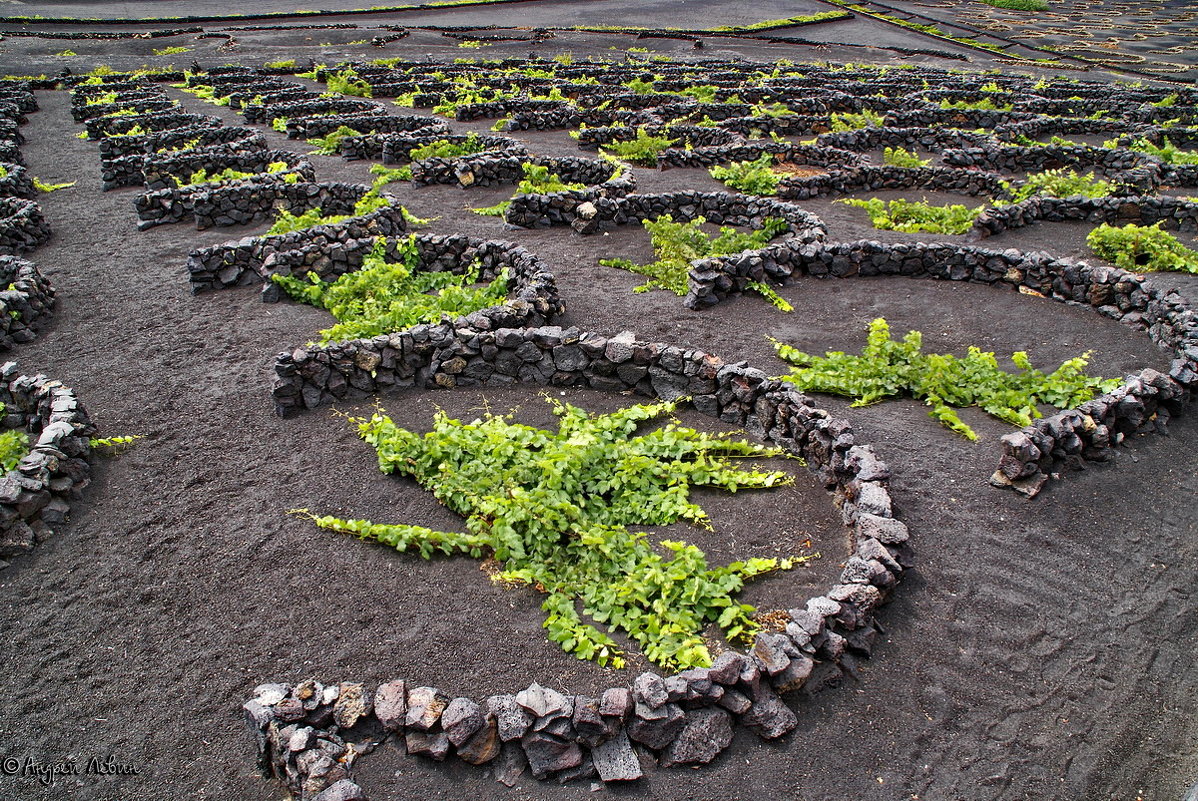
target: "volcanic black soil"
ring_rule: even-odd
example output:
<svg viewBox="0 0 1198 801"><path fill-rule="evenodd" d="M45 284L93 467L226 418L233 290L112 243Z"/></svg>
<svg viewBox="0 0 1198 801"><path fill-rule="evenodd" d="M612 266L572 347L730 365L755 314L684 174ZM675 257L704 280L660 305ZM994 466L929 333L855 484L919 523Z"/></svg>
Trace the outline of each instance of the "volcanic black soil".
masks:
<svg viewBox="0 0 1198 801"><path fill-rule="evenodd" d="M64 777L48 788L27 777L0 776L0 798L135 801L281 798L280 787L259 777L239 707L262 681L405 679L476 697L539 683L575 693L632 679L568 657L544 639L536 593L495 587L470 559L420 559L317 530L289 508L446 528L459 522L412 482L386 477L345 418L324 408L285 420L274 416L268 390L274 353L313 339L328 317L296 304L264 305L252 288L191 296L183 268L188 250L261 231L164 226L139 234L129 191L99 192L97 147L76 138L65 92L40 92L23 151L33 173L48 181L78 180L76 187L40 197L55 238L31 255L59 291L52 327L10 356L75 388L104 433L143 436L124 454L97 464L93 483L56 536L0 572L0 758L47 763L113 756L138 775ZM1174 421L1169 437L1134 438L1112 464L1069 474L1031 501L987 485L1005 425L968 410L961 415L981 436L972 444L942 428L911 400L852 410L838 399L820 398L891 464L896 512L910 525L917 562L879 618L886 631L873 658L834 690L796 700L800 729L769 745L744 732L710 767L656 771L629 787L557 786L525 778L508 790L479 769L407 758L389 744L357 764L356 777L376 799L582 799L604 795L650 799L992 799L1174 801L1198 778L1198 625L1193 588L1198 582L1198 427L1192 414ZM568 310L560 325L695 347L781 373L767 334L812 352L858 349L870 319L884 315L896 333L921 329L928 351L1027 350L1042 367L1090 350L1092 371L1109 377L1169 361L1145 336L1084 309L985 287L901 279L799 280L781 292L797 309L788 315L751 296L696 313L666 292L632 293L638 277L596 264L604 256L648 257L647 236L637 227L587 239L567 230L523 231L468 212L511 191L389 187L436 232L515 239L553 266ZM745 596L765 607L801 599L829 582L846 550L831 500L799 471L796 488L730 497L704 494L716 532L669 531L703 544L717 559L791 551L809 537L823 558L794 573L772 577ZM549 422L536 388L409 392L380 399L401 424L426 430L437 406L459 417L520 407L521 420ZM1086 256L1082 226L1038 225L992 239L989 245ZM915 238L873 231L861 212L826 200L804 204L827 222L832 239ZM642 191L719 187L703 170L635 170ZM313 156L320 180L368 180L367 163ZM519 134L536 154L578 154L573 140L560 132ZM598 410L632 400L554 389L551 394ZM1174 275L1165 279L1198 302L1198 278ZM268 130L273 146L307 149ZM194 111L214 109L170 89ZM339 406L339 414L369 411L363 403Z"/></svg>

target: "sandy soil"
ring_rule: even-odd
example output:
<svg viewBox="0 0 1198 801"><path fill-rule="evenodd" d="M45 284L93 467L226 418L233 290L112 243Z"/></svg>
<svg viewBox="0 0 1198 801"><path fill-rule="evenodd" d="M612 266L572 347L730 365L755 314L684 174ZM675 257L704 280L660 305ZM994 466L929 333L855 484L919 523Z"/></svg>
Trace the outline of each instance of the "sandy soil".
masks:
<svg viewBox="0 0 1198 801"><path fill-rule="evenodd" d="M113 756L139 775L67 777L48 789L27 778L0 776L0 797L23 800L275 799L280 789L258 777L238 707L262 680L380 680L399 677L473 695L518 689L533 681L577 692L613 682L607 672L567 657L543 640L536 596L491 587L471 560L419 561L321 532L285 513L295 507L445 528L455 519L412 484L382 476L343 418L322 410L285 421L273 417L267 388L274 353L310 339L325 320L319 311L289 304L264 306L251 289L191 297L182 267L188 250L255 232L166 226L138 234L129 191L99 193L96 146L74 138L64 93L41 93L23 151L33 173L49 181L79 179L77 187L41 198L56 237L32 256L56 284L60 301L52 329L14 354L26 371L42 371L75 387L105 432L145 436L128 454L97 465L95 482L57 536L0 573L0 757L43 762ZM827 398L893 466L896 508L913 532L918 563L880 619L888 632L872 660L840 688L798 703L801 728L780 743L764 745L742 732L731 749L704 770L656 770L635 786L602 790L603 795L649 799L1022 799L1175 801L1198 776L1198 634L1192 590L1198 580L1198 429L1193 414L1174 423L1171 435L1133 441L1116 464L1069 475L1031 503L986 485L1003 425L966 412L982 441L969 444L938 426L914 403L894 402L856 411ZM695 346L779 372L765 334L813 351L859 348L868 319L885 315L897 331L918 327L930 349L960 352L971 343L1004 353L1025 348L1044 366L1092 349L1094 370L1107 376L1168 361L1144 336L1083 310L988 288L905 280L799 281L782 293L798 307L788 316L751 297L692 313L669 293L630 294L636 276L596 266L597 256L648 256L647 238L636 228L588 239L566 231L514 231L463 209L493 203L507 192L396 188L414 214L439 217L432 230L516 239L554 264L569 309L561 324ZM825 555L814 567L754 588L763 604L825 584L837 561L835 514L822 491L803 484L784 493L711 500L718 536L696 541L738 553L770 553L810 534ZM389 746L359 764L358 777L376 799L574 799L596 796L588 785L560 787L526 779L509 791L477 769L411 760ZM535 390L409 393L382 400L404 424L423 429L436 405L461 415L520 406L529 420L546 419ZM1040 225L994 239L992 245L1080 255L1084 229ZM859 210L814 200L834 239L903 237L871 230ZM716 186L703 170L636 171L643 191ZM368 165L314 156L321 179L366 180ZM578 153L571 139L561 132L523 135L537 153ZM567 397L599 409L613 399L571 392ZM1198 279L1167 278L1198 299ZM133 60L113 43L81 43ZM267 131L278 146L305 148ZM179 94L194 111L213 108Z"/></svg>

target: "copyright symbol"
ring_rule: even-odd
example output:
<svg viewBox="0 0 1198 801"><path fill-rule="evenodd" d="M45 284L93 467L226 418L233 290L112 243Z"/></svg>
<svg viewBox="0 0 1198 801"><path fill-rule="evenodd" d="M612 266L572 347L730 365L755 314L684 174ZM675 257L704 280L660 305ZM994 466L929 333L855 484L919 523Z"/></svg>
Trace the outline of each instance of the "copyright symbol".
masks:
<svg viewBox="0 0 1198 801"><path fill-rule="evenodd" d="M0 765L0 770L4 775L11 776L15 775L20 772L21 764L20 759L13 757L9 757L4 759Z"/></svg>

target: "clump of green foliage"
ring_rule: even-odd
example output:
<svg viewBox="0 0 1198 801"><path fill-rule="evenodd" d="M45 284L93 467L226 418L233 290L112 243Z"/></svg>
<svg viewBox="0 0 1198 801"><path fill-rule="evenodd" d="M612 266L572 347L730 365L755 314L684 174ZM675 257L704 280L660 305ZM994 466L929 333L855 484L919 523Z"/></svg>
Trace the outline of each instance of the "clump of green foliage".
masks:
<svg viewBox="0 0 1198 801"><path fill-rule="evenodd" d="M481 142L477 133L471 132L462 142L454 142L447 139L438 140L412 148L409 152L409 158L412 162L432 158L442 158L451 159L483 152L486 148Z"/></svg>
<svg viewBox="0 0 1198 801"><path fill-rule="evenodd" d="M1005 180L1002 184L1010 198L1010 202L1017 203L1036 195L1060 198L1079 196L1094 198L1109 196L1113 190L1112 184L1104 179L1097 179L1092 171L1084 176L1074 171L1061 168L1026 175L1026 179L1015 187Z"/></svg>
<svg viewBox="0 0 1198 801"><path fill-rule="evenodd" d="M782 178L774 169L774 159L771 153L763 153L756 160L734 162L726 166L715 166L708 171L712 177L730 187L749 194L767 196L775 194L778 184Z"/></svg>
<svg viewBox="0 0 1198 801"><path fill-rule="evenodd" d="M354 217L366 215L388 205L388 200L380 195L376 186L356 202L352 214L325 216L321 208L316 207L296 216L285 209L279 209L274 224L266 233L270 235L284 234L321 225L327 225L339 223Z"/></svg>
<svg viewBox="0 0 1198 801"><path fill-rule="evenodd" d="M156 56L165 56L179 54L189 52L192 48L181 46L169 46L169 47L158 49L153 49L153 54Z"/></svg>
<svg viewBox="0 0 1198 801"><path fill-rule="evenodd" d="M649 232L656 260L650 264L640 265L624 258L600 259L600 265L627 270L650 278L647 282L635 288L634 292L643 292L656 288L669 290L682 297L688 291L688 275L691 262L697 259L729 255L764 247L772 239L789 229L788 223L778 218L768 218L760 229L745 233L728 226L720 228L718 235L710 236L700 227L707 221L702 216L688 222L674 222L671 215L664 215L653 220L643 220L642 225ZM755 282L750 286L783 311L791 311L791 307L766 284Z"/></svg>
<svg viewBox="0 0 1198 801"><path fill-rule="evenodd" d="M656 166L658 154L675 144L677 140L666 137L649 134L645 128L637 127L635 138L630 140L614 141L602 146L602 152L632 163L644 166Z"/></svg>
<svg viewBox="0 0 1198 801"><path fill-rule="evenodd" d="M1042 142L1022 134L1018 134L1014 139L1014 144L1025 147L1086 147L1083 143L1053 134L1047 142Z"/></svg>
<svg viewBox="0 0 1198 801"><path fill-rule="evenodd" d="M341 141L346 137L355 136L362 136L361 132L344 125L340 125L334 130L322 137L311 138L306 141L318 149L313 152L323 155L333 155L339 151Z"/></svg>
<svg viewBox="0 0 1198 801"><path fill-rule="evenodd" d="M985 3L994 7L1011 10L1028 11L1034 11L1038 12L1047 11L1049 7L1046 0L981 0Z"/></svg>
<svg viewBox="0 0 1198 801"><path fill-rule="evenodd" d="M1159 159L1164 163L1180 165L1198 165L1198 151L1188 151L1177 148L1165 137L1161 146L1155 145L1146 138L1142 138L1126 146L1130 149L1145 153ZM1113 147L1117 145L1117 141L1113 140L1103 144L1107 147Z"/></svg>
<svg viewBox="0 0 1198 801"><path fill-rule="evenodd" d="M219 106L228 106L230 101L229 95L223 96L218 96L216 87L206 85L188 86L179 83L176 88L193 95L198 98Z"/></svg>
<svg viewBox="0 0 1198 801"><path fill-rule="evenodd" d="M16 469L21 459L30 452L30 439L27 433L18 429L7 429L0 433L0 464L6 472ZM0 415L5 412L5 405L0 402Z"/></svg>
<svg viewBox="0 0 1198 801"><path fill-rule="evenodd" d="M794 26L811 23L843 19L853 16L845 11L826 11L808 15L788 18L770 19L739 26L717 26L711 30L719 32L748 32L779 27Z"/></svg>
<svg viewBox="0 0 1198 801"><path fill-rule="evenodd" d="M878 318L870 322L867 343L860 356L833 351L822 357L811 356L777 340L772 340L779 357L793 366L790 374L780 377L804 390L853 397L853 406L862 406L906 394L930 405L929 416L973 441L978 435L959 418L953 407L977 406L992 416L1017 426L1026 426L1041 415L1037 407L1043 403L1059 408L1071 408L1119 385L1119 379L1106 380L1085 375L1089 353L1066 361L1049 375L1033 368L1026 352L1016 351L1010 358L1019 372L1013 373L1000 369L994 354L971 346L964 359L950 354L923 354L921 332L909 331L902 341L893 341L886 319Z"/></svg>
<svg viewBox="0 0 1198 801"><path fill-rule="evenodd" d="M375 163L371 165L370 172L377 176L373 182L373 187L378 188L392 182L403 181L411 181L413 176L410 165L406 165L396 168L389 168L384 165Z"/></svg>
<svg viewBox="0 0 1198 801"><path fill-rule="evenodd" d="M894 166L906 168L920 168L928 166L931 162L931 159L924 159L919 157L916 153L909 151L902 147L891 147L887 146L884 150L883 158L884 164Z"/></svg>
<svg viewBox="0 0 1198 801"><path fill-rule="evenodd" d="M547 194L556 192L581 190L586 188L585 184L562 181L560 176L550 172L549 167L545 165L538 165L525 162L521 165L523 177L517 186L516 194ZM513 201L509 199L489 207L473 209L476 213L489 216L503 216Z"/></svg>
<svg viewBox="0 0 1198 801"><path fill-rule="evenodd" d="M357 72L351 68L346 68L340 72L328 75L326 84L329 91L341 94L368 98L372 97L372 88L370 84L361 78Z"/></svg>
<svg viewBox="0 0 1198 801"><path fill-rule="evenodd" d="M1001 105L995 104L992 98L988 97L981 100L975 101L960 100L956 101L941 100L939 104L941 109L950 110L985 110L1008 111L1013 110L1013 104L1007 104Z"/></svg>
<svg viewBox="0 0 1198 801"><path fill-rule="evenodd" d="M831 115L831 132L844 132L872 127L881 127L884 123L884 116L868 108L863 108L860 113L844 112L836 112Z"/></svg>
<svg viewBox="0 0 1198 801"><path fill-rule="evenodd" d="M285 60L266 62L264 65L265 68L274 69L290 69L297 66L297 62L293 59Z"/></svg>
<svg viewBox="0 0 1198 801"><path fill-rule="evenodd" d="M885 201L878 198L862 199L851 198L836 201L866 210L874 227L878 229L914 233L920 232L955 235L967 233L983 209L982 205L971 210L963 205L934 206L922 201L911 201L904 199Z"/></svg>
<svg viewBox="0 0 1198 801"><path fill-rule="evenodd" d="M377 240L371 253L365 257L361 269L343 274L331 282L322 281L315 273L308 272L307 280L276 274L270 277L293 299L328 310L338 320L337 324L321 332L322 343L373 336L402 330L423 322L437 322L445 315L455 317L502 303L508 292L507 277L502 274L484 286L473 287L479 280L478 265L461 275L445 271L419 271L420 255L413 235L402 241L398 247L400 262L386 260L384 240Z"/></svg>
<svg viewBox="0 0 1198 801"><path fill-rule="evenodd" d="M44 193L48 193L75 186L76 181L65 182L61 183L46 183L36 176L32 178L32 183L36 190Z"/></svg>
<svg viewBox="0 0 1198 801"><path fill-rule="evenodd" d="M264 174L275 174L288 170L288 165L282 161L269 163L264 173L244 171L228 168L211 173L203 168L193 172L186 181L175 177L176 184L180 187L240 180ZM300 177L298 173L291 173L284 177L285 183L297 183Z"/></svg>
<svg viewBox="0 0 1198 801"><path fill-rule="evenodd" d="M359 435L378 452L381 471L410 475L453 511L465 517L465 533L313 516L321 527L379 541L402 551L418 551L423 556L462 553L478 558L489 552L504 567L497 580L531 586L547 595L542 605L548 638L575 656L619 668L625 663L616 641L583 618L627 634L655 664L669 670L711 665L711 655L702 637L704 627L716 623L730 641L747 640L758 630L753 607L734 599L747 580L780 569L789 569L806 559L750 559L712 568L700 548L682 542L662 540L660 552L646 534L628 530L630 526L659 526L681 521L711 527L703 510L688 499L692 487L707 486L732 491L780 486L792 481L784 472L740 468L735 459L775 457L780 451L719 435L710 435L673 423L639 434L643 424L673 413L675 403L637 405L608 414L596 414L549 399L560 422L555 432L517 424L509 417L489 415L466 424L438 412L432 431L423 436L399 427L381 411L357 422Z"/></svg>
<svg viewBox="0 0 1198 801"><path fill-rule="evenodd" d="M1120 227L1103 224L1094 229L1087 237L1087 245L1100 257L1112 262L1120 268L1132 271L1176 271L1198 274L1198 253L1182 244L1178 239L1161 228L1162 222L1147 226L1131 224Z"/></svg>

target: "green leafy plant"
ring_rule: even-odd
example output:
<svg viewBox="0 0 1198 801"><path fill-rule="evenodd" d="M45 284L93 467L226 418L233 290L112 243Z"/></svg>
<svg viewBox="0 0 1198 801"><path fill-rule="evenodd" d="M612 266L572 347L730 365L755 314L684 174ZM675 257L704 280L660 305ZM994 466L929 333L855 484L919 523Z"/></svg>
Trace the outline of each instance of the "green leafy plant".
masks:
<svg viewBox="0 0 1198 801"><path fill-rule="evenodd" d="M89 446L101 455L108 456L118 455L129 449L135 441L144 438L140 435L120 435L102 438L89 438Z"/></svg>
<svg viewBox="0 0 1198 801"><path fill-rule="evenodd" d="M775 457L780 451L718 435L705 434L673 422L639 434L643 424L673 413L675 403L637 405L608 414L590 414L576 407L550 400L560 421L556 432L517 424L507 417L489 415L466 424L438 413L431 432L423 436L399 427L381 411L357 421L359 435L377 451L382 472L408 474L464 519L466 532L434 531L420 527L312 516L318 526L380 541L400 551L417 551L427 559L436 553L493 556L505 568L496 579L543 591L547 638L578 657L621 668L625 662L616 641L583 618L628 635L651 661L668 670L711 665L711 654L702 637L703 629L714 622L730 641L746 640L757 630L752 607L734 599L747 580L775 570L791 568L805 559L748 559L712 569L700 549L682 542L662 540L659 551L646 534L628 531L630 526L665 525L680 521L711 527L703 510L688 499L692 486L707 486L732 491L780 486L791 482L786 473L739 468L735 459Z"/></svg>
<svg viewBox="0 0 1198 801"><path fill-rule="evenodd" d="M915 153L907 150L901 147L885 147L883 158L884 163L888 165L909 168L920 168L928 166L931 162L931 159L922 159Z"/></svg>
<svg viewBox="0 0 1198 801"><path fill-rule="evenodd" d="M863 108L860 113L844 112L837 112L832 114L830 118L832 132L844 132L872 127L881 127L884 123L884 116L868 108Z"/></svg>
<svg viewBox="0 0 1198 801"><path fill-rule="evenodd" d="M763 153L756 160L734 162L726 166L715 166L708 171L712 177L730 187L749 194L764 196L775 194L777 186L783 177L774 170L775 164L773 154Z"/></svg>
<svg viewBox="0 0 1198 801"><path fill-rule="evenodd" d="M287 132L287 127L288 117L276 117L272 119L271 124L272 129L283 134Z"/></svg>
<svg viewBox="0 0 1198 801"><path fill-rule="evenodd" d="M652 220L642 220L643 227L649 232L656 260L649 264L639 265L625 258L601 259L600 265L627 270L650 278L647 282L635 288L635 292L644 292L655 288L666 289L682 296L687 293L690 264L696 259L729 255L763 247L790 227L783 219L771 218L764 221L762 228L746 233L725 226L720 228L718 235L711 236L700 228L707 221L702 216L688 222L674 222L672 215L664 215Z"/></svg>
<svg viewBox="0 0 1198 801"><path fill-rule="evenodd" d="M264 172L239 171L233 168L226 168L222 170L210 173L204 168L193 172L186 181L175 177L176 184L180 187L241 180L265 174L276 174L288 170L286 162L270 162ZM288 183L297 183L300 177L298 173L291 173L284 177L284 181Z"/></svg>
<svg viewBox="0 0 1198 801"><path fill-rule="evenodd" d="M711 30L721 32L748 32L771 28L793 26L816 22L828 21L848 18L852 15L842 11L827 11L808 15L788 18L770 19L739 26L717 26Z"/></svg>
<svg viewBox="0 0 1198 801"><path fill-rule="evenodd" d="M333 155L339 151L341 141L346 137L363 135L360 131L341 124L334 130L322 137L309 138L307 143L316 146L315 153L323 155Z"/></svg>
<svg viewBox="0 0 1198 801"><path fill-rule="evenodd" d="M265 68L274 69L290 69L297 66L297 62L293 59L283 60L267 62L264 65Z"/></svg>
<svg viewBox="0 0 1198 801"><path fill-rule="evenodd" d="M325 216L320 207L313 208L299 215L295 215L285 209L279 209L273 226L267 231L267 235L283 234L305 229L319 225L327 225L339 223L354 217L366 215L387 205L389 201L380 194L376 186L357 201L351 214Z"/></svg>
<svg viewBox="0 0 1198 801"><path fill-rule="evenodd" d="M191 48L183 46L170 46L160 49L153 49L153 54L156 56L165 56L179 54L189 52Z"/></svg>
<svg viewBox="0 0 1198 801"><path fill-rule="evenodd" d="M523 176L516 189L516 194L547 194L556 192L581 190L586 188L585 184L566 182L557 175L550 172L548 165L538 165L525 162L521 165ZM506 200L489 207L472 209L477 213L488 216L501 216L506 212L512 201Z"/></svg>
<svg viewBox="0 0 1198 801"><path fill-rule="evenodd" d="M638 127L634 138L630 140L618 141L613 141L602 146L603 152L621 159L644 166L654 166L660 153L675 144L677 140L662 136L651 135L642 127Z"/></svg>
<svg viewBox="0 0 1198 801"><path fill-rule="evenodd" d="M1087 244L1098 256L1111 262L1123 269L1140 272L1147 271L1176 271L1198 274L1198 253L1179 242L1177 238L1161 229L1162 222L1148 226L1130 224L1120 227L1103 224L1094 229L1087 237Z"/></svg>
<svg viewBox="0 0 1198 801"><path fill-rule="evenodd" d="M853 406L865 406L887 398L909 395L930 405L929 416L973 441L978 435L959 418L953 407L977 406L990 415L1017 426L1026 426L1041 415L1037 405L1046 404L1060 408L1071 408L1117 386L1120 380L1095 378L1085 374L1089 353L1066 361L1049 375L1033 368L1026 352L1016 351L1010 358L1019 372L1013 373L1000 369L994 354L971 346L963 359L949 354L923 354L921 332L910 330L901 342L892 340L887 322L881 317L870 322L867 343L860 356L833 351L822 357L812 356L776 340L772 340L779 357L793 366L790 374L779 377L804 390L853 397Z"/></svg>
<svg viewBox="0 0 1198 801"><path fill-rule="evenodd" d="M1013 109L1013 104L1009 104L999 105L995 104L992 98L988 97L981 100L973 101L961 100L955 101L941 100L939 104L941 109L950 110L986 110L1009 111Z"/></svg>
<svg viewBox="0 0 1198 801"><path fill-rule="evenodd" d="M885 201L878 198L862 199L851 198L835 201L866 210L874 227L883 230L893 230L910 233L922 232L955 235L966 233L983 210L982 206L970 209L962 205L934 206L922 201L911 201L904 199Z"/></svg>
<svg viewBox="0 0 1198 801"><path fill-rule="evenodd" d="M477 133L471 132L462 142L456 142L446 139L442 139L412 148L408 153L410 161L418 161L433 158L441 158L452 159L485 151L486 147L482 143Z"/></svg>
<svg viewBox="0 0 1198 801"><path fill-rule="evenodd" d="M1162 146L1157 146L1144 137L1126 146L1131 149L1153 156L1168 164L1185 165L1198 165L1198 151L1187 151L1179 149L1164 137ZM1118 145L1111 142L1103 143L1107 147L1113 147Z"/></svg>
<svg viewBox="0 0 1198 801"><path fill-rule="evenodd" d="M70 57L79 55L75 51L68 49L57 52L58 53L53 54L56 56L65 57Z"/></svg>
<svg viewBox="0 0 1198 801"><path fill-rule="evenodd" d="M377 189L389 183L400 181L412 181L412 174L410 165L406 165L396 168L389 168L381 164L372 164L370 168L370 172L377 176L373 181L372 186Z"/></svg>
<svg viewBox="0 0 1198 801"><path fill-rule="evenodd" d="M49 193L74 186L76 183L75 181L53 184L49 184L44 182L39 178L35 176L32 180L33 185L37 190L45 193Z"/></svg>
<svg viewBox="0 0 1198 801"><path fill-rule="evenodd" d="M308 273L306 280L277 274L270 277L293 299L326 309L338 320L337 324L321 332L321 342L327 342L368 337L402 330L422 322L436 322L445 315L455 317L502 303L508 292L507 274L502 274L484 286L472 287L479 279L478 265L461 275L445 271L419 271L420 255L413 236L409 236L399 244L400 262L388 262L385 256L385 242L380 238L364 260L361 269L343 274L331 282L322 281L315 273Z"/></svg>
<svg viewBox="0 0 1198 801"><path fill-rule="evenodd" d="M1061 168L1028 174L1025 180L1017 186L1005 181L1001 183L1013 203L1025 200L1035 195L1062 198L1076 196L1093 198L1109 196L1113 190L1112 184L1105 180L1096 178L1093 171L1081 177L1076 171Z"/></svg>
<svg viewBox="0 0 1198 801"><path fill-rule="evenodd" d="M192 94L198 98L219 106L228 106L230 101L228 96L221 97L217 95L217 88L210 86L200 85L189 87L180 84L177 88L183 91Z"/></svg>
<svg viewBox="0 0 1198 801"><path fill-rule="evenodd" d="M326 84L329 91L341 94L369 98L373 96L371 84L360 78L358 73L350 67L338 72L327 76Z"/></svg>
<svg viewBox="0 0 1198 801"><path fill-rule="evenodd" d="M1046 0L981 0L985 3L994 7L1012 10L1041 12L1047 11L1049 7Z"/></svg>
<svg viewBox="0 0 1198 801"><path fill-rule="evenodd" d="M780 102L776 102L771 104L756 104L752 106L752 112L753 116L767 117L775 119L798 115L794 111L784 104ZM735 102L730 98L728 102Z"/></svg>
<svg viewBox="0 0 1198 801"><path fill-rule="evenodd" d="M1013 139L1014 143L1020 146L1027 147L1086 147L1083 143L1056 135L1052 135L1047 142L1042 142L1025 135L1019 134Z"/></svg>
<svg viewBox="0 0 1198 801"><path fill-rule="evenodd" d="M7 429L0 433L0 464L6 472L15 470L21 459L30 452L30 439L27 433L19 429ZM0 414L4 413L6 406L0 402Z"/></svg>

